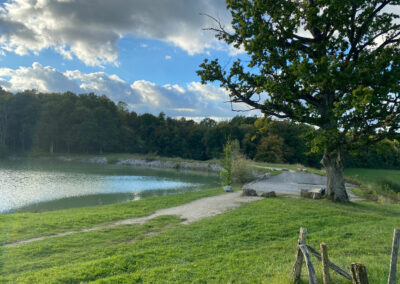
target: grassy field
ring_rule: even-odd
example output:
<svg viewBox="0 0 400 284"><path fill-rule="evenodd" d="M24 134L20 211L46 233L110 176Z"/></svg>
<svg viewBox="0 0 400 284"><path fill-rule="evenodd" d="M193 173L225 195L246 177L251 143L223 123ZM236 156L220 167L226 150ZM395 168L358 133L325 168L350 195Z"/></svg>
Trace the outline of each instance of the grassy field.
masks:
<svg viewBox="0 0 400 284"><path fill-rule="evenodd" d="M352 168L350 169L346 169L345 171L345 175L349 177L361 181L359 182L368 183L378 183L380 180L385 179L389 179L396 183L400 183L400 170L375 169L368 169Z"/></svg>
<svg viewBox="0 0 400 284"><path fill-rule="evenodd" d="M361 262L366 264L371 283L384 283L388 273L393 228L400 227L400 205L382 205L371 203L361 203L346 205L334 204L330 202L279 197L254 202L234 211L188 225L180 225L177 216L162 216L143 225L124 226L93 232L83 233L50 239L13 247L0 247L1 283L84 283L88 282L105 283L289 283L289 276L293 265L299 226L305 227L309 230L308 243L317 249L321 241L328 244L331 260L340 265L347 268L351 262ZM26 230L40 221L53 224L50 228L54 231L65 229L66 223L59 226L52 221L71 218L71 214L77 216L89 209L75 209L56 212L29 214L8 214L6 220L10 227L15 222L23 222L18 226L26 226ZM150 201L133 202L130 209L139 215L146 214L141 203L146 203L147 213L160 207L156 200L165 205L170 196L154 198ZM95 207L97 221L103 222L110 214L112 206ZM333 274L333 283L350 283ZM322 278L320 264L315 262L318 277ZM2 240L8 239L9 235L1 229ZM207 195L216 193L210 190ZM303 282L308 283L304 275ZM27 235L23 232L20 237ZM196 198L190 193L191 198Z"/></svg>
<svg viewBox="0 0 400 284"><path fill-rule="evenodd" d="M147 216L159 209L175 206L192 201L199 198L220 194L220 189L205 190L189 192L185 194L178 194L163 196L158 198L156 197L147 198L133 202L114 204L95 207L90 207L35 213L0 214L0 245L25 239L37 237L72 230L76 230L92 226L129 218Z"/></svg>
<svg viewBox="0 0 400 284"><path fill-rule="evenodd" d="M272 283L290 283L290 274L293 265L299 228L306 227L309 231L307 243L318 249L320 241L327 243L331 260L347 270L351 262L363 262L367 267L370 283L385 283L388 275L393 228L400 228L400 205L366 202L342 205L323 200L317 201L283 197L257 201L230 212L188 225L179 224L182 220L175 216L161 216L141 225L128 225L49 239L12 247L0 247L0 283ZM0 214L0 244L103 224L122 219L148 215L159 209L179 205L203 197L223 194L220 188L188 193L149 198L128 203L37 213ZM362 184L360 191L370 190L371 185L377 187L382 178L400 183L400 171L356 169L346 169L345 176ZM297 169L299 165L282 165L257 163L252 166ZM351 283L332 272L332 283ZM320 283L322 283L320 263L313 259ZM305 270L303 272L303 283L308 283Z"/></svg>
<svg viewBox="0 0 400 284"><path fill-rule="evenodd" d="M400 170L372 169L364 169L357 168L353 169L346 169L345 174L347 181L355 183L360 184L359 188L353 190L353 192L359 195L375 201L379 201L381 203L391 203L400 201Z"/></svg>

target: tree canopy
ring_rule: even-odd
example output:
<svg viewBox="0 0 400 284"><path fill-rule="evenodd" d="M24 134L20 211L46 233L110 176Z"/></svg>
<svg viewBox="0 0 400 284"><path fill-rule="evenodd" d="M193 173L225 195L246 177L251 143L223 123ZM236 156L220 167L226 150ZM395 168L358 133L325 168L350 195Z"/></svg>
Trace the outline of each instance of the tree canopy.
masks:
<svg viewBox="0 0 400 284"><path fill-rule="evenodd" d="M335 200L346 202L348 198L345 190L342 172L342 153L376 143L396 133L399 128L400 118L400 32L399 15L391 12L394 7L399 8L400 0L299 0L295 1L281 0L227 0L227 7L231 14L233 32L229 32L217 21L216 26L211 28L219 39L238 48L242 48L249 56L249 62L243 62L239 59L234 62L229 70L225 70L217 59L209 61L205 60L198 72L203 83L217 81L229 91L232 103L245 103L261 111L267 116L300 122L315 126L317 130L312 140L313 150L324 153L323 163L327 171L328 181L327 186L329 196Z"/></svg>
<svg viewBox="0 0 400 284"><path fill-rule="evenodd" d="M46 94L30 91L14 94L5 91L0 88L0 158L7 154L42 153L97 153L124 152L202 160L221 158L223 147L228 138L239 141L241 152L249 158L259 161L291 163L314 167L319 167L320 154L310 153L311 149L304 139L304 135L316 131L312 127L302 124L285 121L275 121L263 118L237 116L227 121L215 121L207 117L198 123L191 120L170 118L163 115L141 114L128 110L127 105L121 101L116 105L106 97L89 94L76 95L69 92L61 94ZM345 165L353 167L368 167L395 168L400 166L399 134L395 140L384 140L376 145L362 148L356 154L345 153ZM270 146L277 151L279 155L268 150Z"/></svg>

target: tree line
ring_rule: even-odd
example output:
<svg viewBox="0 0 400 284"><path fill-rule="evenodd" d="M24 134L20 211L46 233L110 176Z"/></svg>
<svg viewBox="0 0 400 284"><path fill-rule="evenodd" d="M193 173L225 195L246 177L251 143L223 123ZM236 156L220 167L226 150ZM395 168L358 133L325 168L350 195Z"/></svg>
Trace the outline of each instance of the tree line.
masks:
<svg viewBox="0 0 400 284"><path fill-rule="evenodd" d="M313 150L313 146L306 143L316 130L309 125L285 121L275 121L265 118L237 116L227 121L218 122L209 118L204 119L198 123L184 118L178 119L167 117L162 112L157 116L148 113L140 114L129 110L126 104L122 102L116 104L105 96L98 96L94 94L85 94L77 95L70 92L62 93L42 93L32 90L13 94L0 88L0 152L4 155L12 153L28 153L32 151L50 153L102 153L121 152L146 154L200 160L220 158L226 140L238 140L243 154L253 160L280 163L299 163L307 166L320 167L321 154ZM353 167L370 167L393 168L400 166L400 146L397 140L385 140L375 146L365 147L354 153L345 153L345 165Z"/></svg>

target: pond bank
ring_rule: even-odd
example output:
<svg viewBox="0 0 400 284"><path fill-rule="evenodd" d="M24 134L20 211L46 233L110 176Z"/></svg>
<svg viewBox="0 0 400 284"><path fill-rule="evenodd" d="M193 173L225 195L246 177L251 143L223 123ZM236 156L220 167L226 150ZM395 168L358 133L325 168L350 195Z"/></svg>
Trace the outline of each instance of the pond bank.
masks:
<svg viewBox="0 0 400 284"><path fill-rule="evenodd" d="M223 168L217 163L213 162L178 161L168 160L148 159L137 159L133 158L127 159L123 158L111 158L104 156L87 157L75 156L67 156L61 155L59 156L43 156L36 158L42 160L57 160L65 162L77 162L99 164L109 164L126 165L138 167L156 168L167 169L178 169L199 171L209 171L218 172ZM18 156L12 156L8 159L15 160L25 159Z"/></svg>

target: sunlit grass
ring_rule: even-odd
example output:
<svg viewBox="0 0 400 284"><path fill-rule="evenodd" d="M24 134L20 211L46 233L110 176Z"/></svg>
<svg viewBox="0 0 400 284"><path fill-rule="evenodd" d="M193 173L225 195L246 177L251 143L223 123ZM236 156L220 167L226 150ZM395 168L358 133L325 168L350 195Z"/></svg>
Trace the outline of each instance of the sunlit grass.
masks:
<svg viewBox="0 0 400 284"><path fill-rule="evenodd" d="M178 194L168 195L160 197L151 197L136 201L100 206L79 208L37 213L22 213L0 214L0 244L8 243L30 238L72 230L77 230L95 225L107 223L118 220L149 215L159 209L175 206L192 201L199 198L220 194L222 193L221 188L214 189L202 190Z"/></svg>
<svg viewBox="0 0 400 284"><path fill-rule="evenodd" d="M299 228L303 226L310 230L306 241L317 250L320 242L328 243L330 259L347 270L351 262L363 262L366 266L371 283L384 283L387 277L389 267L391 243L393 228L400 227L400 206L365 203L342 205L329 202L279 197L254 202L234 211L188 225L179 225L179 219L172 217L161 217L141 226L126 226L94 232L72 235L9 248L1 248L1 282L26 283L73 283L97 281L101 283L233 283L288 283L293 264ZM332 283L350 283L332 273ZM313 259L319 279L321 283L321 268L319 263ZM303 283L308 283L305 270L303 272ZM148 232L159 232L155 235L149 235ZM98 207L98 211L102 212L102 207Z"/></svg>

